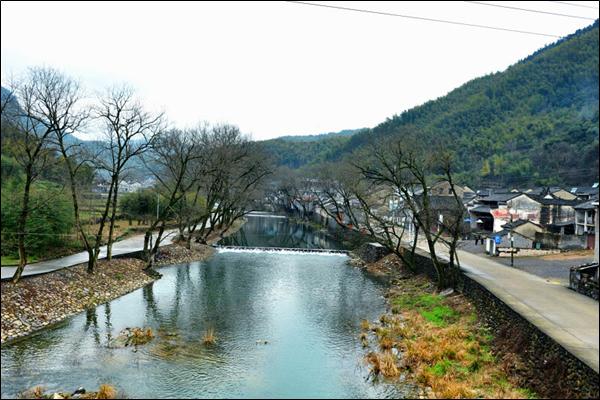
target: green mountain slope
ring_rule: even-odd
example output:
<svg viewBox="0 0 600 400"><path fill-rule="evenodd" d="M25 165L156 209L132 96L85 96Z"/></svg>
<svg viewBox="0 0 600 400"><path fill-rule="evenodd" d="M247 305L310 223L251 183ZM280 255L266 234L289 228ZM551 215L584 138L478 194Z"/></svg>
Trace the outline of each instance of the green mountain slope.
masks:
<svg viewBox="0 0 600 400"><path fill-rule="evenodd" d="M332 132L313 135L302 135L286 136L282 136L271 140L281 140L291 142L305 142L316 141L340 137L348 137L360 132L366 128L360 129L348 129L337 132Z"/></svg>
<svg viewBox="0 0 600 400"><path fill-rule="evenodd" d="M580 184L598 180L598 117L599 57L598 20L593 25L542 49L504 71L472 80L444 96L396 115L375 127L341 140L328 139L319 142L318 148L309 143L296 143L292 146L281 146L276 140L265 144L279 164L294 167L339 159L373 141L397 140L407 135L416 135L422 141L446 143L456 151L458 160L457 168L463 180L474 184L493 183L512 185L547 184Z"/></svg>

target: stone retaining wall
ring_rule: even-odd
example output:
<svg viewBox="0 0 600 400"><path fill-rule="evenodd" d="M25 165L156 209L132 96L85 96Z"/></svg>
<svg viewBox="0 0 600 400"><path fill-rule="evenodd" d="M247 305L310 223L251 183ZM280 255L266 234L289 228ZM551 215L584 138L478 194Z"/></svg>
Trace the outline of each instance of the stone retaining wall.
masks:
<svg viewBox="0 0 600 400"><path fill-rule="evenodd" d="M525 368L519 373L526 378L527 385L539 395L543 397L558 398L599 398L599 375L591 368L570 353L560 345L508 306L483 286L464 274L460 274L458 289L471 300L476 307L479 316L494 334L495 338L494 342L497 353L512 352L520 355L525 363ZM436 280L436 273L428 253L417 250L415 257L415 264L419 270Z"/></svg>
<svg viewBox="0 0 600 400"><path fill-rule="evenodd" d="M367 243L361 246L357 251L357 253L363 261L367 263L371 263L376 262L390 253L390 252L387 248L380 244L375 242Z"/></svg>

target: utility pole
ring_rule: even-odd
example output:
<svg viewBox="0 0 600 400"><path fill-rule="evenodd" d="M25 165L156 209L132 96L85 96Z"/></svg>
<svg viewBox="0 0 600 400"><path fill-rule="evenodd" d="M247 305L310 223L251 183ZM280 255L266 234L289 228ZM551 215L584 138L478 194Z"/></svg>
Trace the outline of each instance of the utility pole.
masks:
<svg viewBox="0 0 600 400"><path fill-rule="evenodd" d="M514 247L513 228L513 217L511 213L511 217L510 221L511 225L510 230L510 243L511 249L510 247L511 259L511 267L514 267Z"/></svg>

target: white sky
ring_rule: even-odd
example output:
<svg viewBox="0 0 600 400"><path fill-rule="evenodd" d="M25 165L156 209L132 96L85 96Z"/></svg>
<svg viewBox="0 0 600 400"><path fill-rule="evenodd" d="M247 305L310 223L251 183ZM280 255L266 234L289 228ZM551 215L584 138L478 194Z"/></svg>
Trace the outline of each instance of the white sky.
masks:
<svg viewBox="0 0 600 400"><path fill-rule="evenodd" d="M186 127L202 120L234 123L257 140L291 134L314 134L350 128L371 127L404 110L441 96L473 78L501 70L557 39L546 37L504 32L280 2L125 3L1 2L1 75L4 83L8 75L22 73L27 66L42 65L55 67L79 79L91 92L112 84L127 82L134 86L149 108L165 110L172 124ZM562 36L589 25L594 21L504 9L465 2L333 2L329 4L547 33ZM597 8L577 7L548 1L532 2L489 2L490 3L598 18L598 2L570 2Z"/></svg>

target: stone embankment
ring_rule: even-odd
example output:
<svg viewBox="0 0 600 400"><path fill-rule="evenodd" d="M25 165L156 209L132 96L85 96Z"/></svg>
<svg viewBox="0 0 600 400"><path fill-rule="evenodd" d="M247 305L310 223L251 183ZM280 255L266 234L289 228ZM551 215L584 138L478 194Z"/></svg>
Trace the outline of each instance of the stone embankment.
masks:
<svg viewBox="0 0 600 400"><path fill-rule="evenodd" d="M25 279L15 284L9 281L1 281L1 339L2 343L25 335L60 321L76 313L121 296L155 280L143 271L144 262L136 259L113 259L112 261L100 260L94 274L87 274L85 264Z"/></svg>

